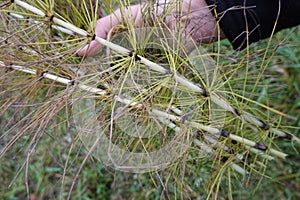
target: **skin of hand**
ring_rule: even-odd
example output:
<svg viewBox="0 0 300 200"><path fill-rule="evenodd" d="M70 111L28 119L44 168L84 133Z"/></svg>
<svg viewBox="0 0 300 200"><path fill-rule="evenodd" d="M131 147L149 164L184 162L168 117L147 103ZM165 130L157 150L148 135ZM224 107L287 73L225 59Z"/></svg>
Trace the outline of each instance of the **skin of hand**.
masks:
<svg viewBox="0 0 300 200"><path fill-rule="evenodd" d="M212 14L209 8L204 0L182 0L182 10L180 13L175 7L167 16L165 22L167 26L171 29L175 31L177 29L179 21L184 22L180 24L187 24L184 28L180 28L183 33L188 35L192 37L196 42L201 43L209 43L221 39L225 38L225 36L221 29L218 26L215 18ZM95 33L99 37L106 39L111 29L112 29L118 26L122 23L122 14L127 14L126 19L129 19L130 23L134 23L134 27L141 27L143 22L143 17L142 10L145 5L138 4L125 8L122 10L118 9L111 14L102 18L97 21ZM96 54L101 48L103 46L96 41L92 41L91 43L87 45L83 48L78 51L78 56L90 56ZM170 0L158 0L155 7L155 13L156 17L160 17L163 13L166 6L172 2L174 2Z"/></svg>

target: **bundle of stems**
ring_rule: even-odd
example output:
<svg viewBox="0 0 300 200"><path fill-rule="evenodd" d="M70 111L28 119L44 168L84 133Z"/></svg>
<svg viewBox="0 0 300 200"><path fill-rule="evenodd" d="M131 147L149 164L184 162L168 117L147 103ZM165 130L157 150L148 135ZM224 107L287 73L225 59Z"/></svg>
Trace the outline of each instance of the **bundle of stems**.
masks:
<svg viewBox="0 0 300 200"><path fill-rule="evenodd" d="M300 144L300 139L285 130L280 130L280 125L276 125L268 122L253 114L240 108L236 108L229 103L221 92L213 90L205 86L205 80L201 80L204 84L200 85L191 80L178 72L176 68L156 63L133 51L115 43L99 37L92 32L81 29L65 20L52 10L48 14L40 9L21 0L15 0L8 3L17 8L29 11L27 19L21 11L7 10L9 16L19 20L27 20L29 24L40 24L39 20L29 18L42 17L49 23L51 28L68 37L79 37L80 40L89 41L93 39L115 52L120 56L124 58L125 62L138 62L148 67L150 71L157 72L159 76L163 76L184 88L193 95L208 99L222 109L231 113L235 119L240 121L241 126L248 126L250 130L259 134L264 133L258 138L262 138L266 133L289 139ZM185 117L190 114L184 112L186 111L175 104L170 106L161 106L164 108L147 107L149 116L153 116L159 121L177 133L183 132L182 127L183 125L203 132L200 137L204 140L202 142L197 135L193 135L193 143L202 149L202 151L217 156L219 149L224 148L225 152L230 152L230 145L220 143L220 138L240 143L244 148L257 155L267 160L273 160L275 156L284 159L290 155L274 149L263 143L249 139L234 133L226 131L218 127L214 127L198 119L190 118ZM70 88L78 88L81 90L94 95L108 102L116 102L120 103L129 110L141 110L145 108L145 103L148 99L144 97L125 96L121 88L119 93L111 94L111 90L103 84L101 87L90 85L80 81L78 77L65 78L63 74L56 74L55 69L60 66L51 67L52 72L46 69L42 71L27 65L25 61L18 60L16 65L14 61L0 60L0 66L8 70L12 70L36 76L40 79L48 79L58 83L64 84L70 91ZM249 172L245 169L235 163L237 162L244 163L244 155L237 152L232 152L232 159L222 159L233 169L244 176ZM4 156L7 151L16 141L21 136L17 134L1 151L0 158ZM20 50L36 55L40 53L31 49L30 44L25 45ZM287 116L277 111L259 103L256 104L279 115ZM235 93L230 93L233 99L240 98L243 100L249 100ZM104 74L115 69L117 70L117 66L112 66L112 68L99 73ZM141 86L135 86L135 90L138 90L146 92L148 91ZM7 41L11 38L2 38L1 41ZM108 79L113 79L112 75L108 75ZM66 59L61 56L56 56L60 59ZM13 47L13 41L9 41ZM71 38L67 41L73 41ZM58 52L50 52L49 54ZM273 142L271 137L271 143Z"/></svg>

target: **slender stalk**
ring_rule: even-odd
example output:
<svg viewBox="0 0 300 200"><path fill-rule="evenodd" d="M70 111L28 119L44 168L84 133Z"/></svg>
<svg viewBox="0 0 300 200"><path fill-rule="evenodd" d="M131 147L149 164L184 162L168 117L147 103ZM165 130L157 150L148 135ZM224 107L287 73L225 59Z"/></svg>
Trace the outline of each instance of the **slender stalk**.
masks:
<svg viewBox="0 0 300 200"><path fill-rule="evenodd" d="M236 135L227 133L229 135L225 136L233 140L246 145L247 146L257 148L264 150L267 150L267 147L265 146L250 140L244 138ZM204 130L215 135L220 134L222 134L222 130L220 130L216 128L211 127L199 124L200 123L190 122L190 125L195 128L199 129ZM284 159L289 155L273 149L271 149L269 150L272 155L273 155Z"/></svg>
<svg viewBox="0 0 300 200"><path fill-rule="evenodd" d="M59 76L48 73L43 73L42 77L67 85L72 85L74 84L74 80L72 80L60 77ZM105 95L108 93L104 90L102 90L98 88L92 87L82 84L78 84L78 87L83 90L96 94L101 95ZM31 69L26 67L15 65L10 65L9 68L26 73L34 75L37 75L37 70ZM0 66L3 67L7 67L1 60L0 62Z"/></svg>
<svg viewBox="0 0 300 200"><path fill-rule="evenodd" d="M252 147L246 145L245 148L250 150L250 151L263 157L264 158L268 159L269 160L274 160L274 157L270 156L271 155L268 155L261 151ZM221 148L223 147L226 151L230 150L228 146L221 146L216 139L215 139L208 135L204 135L205 140L209 142L213 145L218 145L216 146ZM236 154L235 157L236 159L241 160L245 157L241 154Z"/></svg>
<svg viewBox="0 0 300 200"><path fill-rule="evenodd" d="M52 24L51 26L52 28L64 33L68 34L69 35L74 35L74 32L69 29L63 27L58 25ZM15 13L9 13L9 15L13 17L19 19L24 20L27 19L23 16L19 14ZM41 22L35 20L31 20L31 22L36 24L40 24Z"/></svg>
<svg viewBox="0 0 300 200"><path fill-rule="evenodd" d="M14 3L34 13L40 16L44 17L46 16L44 12L37 8L25 2L18 0L14 0Z"/></svg>
<svg viewBox="0 0 300 200"><path fill-rule="evenodd" d="M250 150L250 151L263 157L264 158L268 159L269 160L274 160L274 157L271 156L266 154L259 150L248 146L245 146L245 148Z"/></svg>

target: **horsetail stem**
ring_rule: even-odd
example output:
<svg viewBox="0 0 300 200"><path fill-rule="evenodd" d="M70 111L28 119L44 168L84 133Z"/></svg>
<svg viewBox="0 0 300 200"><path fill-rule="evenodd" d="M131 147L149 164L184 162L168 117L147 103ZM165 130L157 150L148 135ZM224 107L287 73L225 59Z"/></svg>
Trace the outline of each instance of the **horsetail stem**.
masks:
<svg viewBox="0 0 300 200"><path fill-rule="evenodd" d="M52 28L64 33L68 34L69 35L74 35L74 32L69 29L63 27L58 25L52 24L51 25ZM15 18L24 20L25 18L25 17L19 14L10 12L8 14L13 17ZM40 24L40 22L35 20L30 21L36 24Z"/></svg>
<svg viewBox="0 0 300 200"><path fill-rule="evenodd" d="M74 80L72 80L60 77L56 75L51 74L46 72L43 72L42 75L43 78L45 78L67 85L74 85ZM78 84L78 87L83 90L86 91L96 94L101 95L107 95L107 91L103 90L83 84ZM15 65L10 65L9 68L19 71L29 74L36 75L38 74L38 71L33 69L21 66ZM5 67L7 67L1 60L0 62L0 66Z"/></svg>

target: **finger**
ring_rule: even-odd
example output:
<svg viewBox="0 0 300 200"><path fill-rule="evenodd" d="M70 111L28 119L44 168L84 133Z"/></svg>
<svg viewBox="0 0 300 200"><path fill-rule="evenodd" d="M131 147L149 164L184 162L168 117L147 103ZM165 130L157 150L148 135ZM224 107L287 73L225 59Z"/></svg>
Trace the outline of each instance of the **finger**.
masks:
<svg viewBox="0 0 300 200"><path fill-rule="evenodd" d="M101 49L102 45L98 42L94 40L92 41L91 42L91 43L85 46L76 53L80 56L90 56L95 54Z"/></svg>
<svg viewBox="0 0 300 200"><path fill-rule="evenodd" d="M120 25L120 12L117 10L116 12L112 14L102 18L97 21L95 33L97 37L102 37L100 38L106 39L108 34L111 29L119 25ZM81 49L76 53L80 56L90 56L95 54L101 49L102 45L98 42L94 40L92 42Z"/></svg>
<svg viewBox="0 0 300 200"><path fill-rule="evenodd" d="M113 13L112 14L102 18L97 21L96 30L96 36L106 39L108 34L111 29L120 25L123 17L122 17L124 14L126 19L127 17L128 22L133 22L135 27L139 27L141 25L142 21L142 12L141 14L142 5L138 4L139 5L135 5L128 7L124 8L123 12L122 13L120 9L117 10ZM88 45L86 46L82 49L78 51L78 55L83 56L89 56L93 54L94 54L101 49L101 44L95 41L93 41Z"/></svg>

